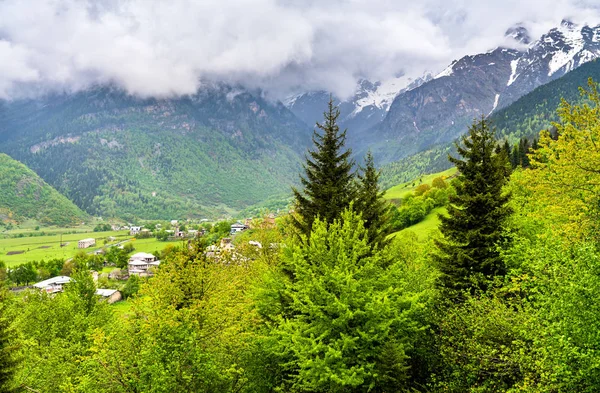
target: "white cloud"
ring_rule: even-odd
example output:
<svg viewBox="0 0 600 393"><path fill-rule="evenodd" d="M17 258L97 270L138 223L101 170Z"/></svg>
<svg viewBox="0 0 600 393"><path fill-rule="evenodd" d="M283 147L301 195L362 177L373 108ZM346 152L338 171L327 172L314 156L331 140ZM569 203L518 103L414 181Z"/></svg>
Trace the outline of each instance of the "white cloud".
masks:
<svg viewBox="0 0 600 393"><path fill-rule="evenodd" d="M418 74L427 69L434 71L443 68L453 59L492 48L502 42L504 30L518 22L525 22L535 35L540 35L566 17L593 23L598 21L598 9L591 1L561 0L506 0L502 1L462 0L450 2L441 0L405 1L377 0L288 1L278 0L177 0L168 2L160 0L103 1L53 0L4 0L0 7L0 98L9 98L36 91L61 90L74 91L98 83L113 83L139 96L169 96L193 93L198 87L201 79L218 80L263 88L277 95L293 89L326 89L343 96L351 93L357 78L383 79L402 72Z"/></svg>

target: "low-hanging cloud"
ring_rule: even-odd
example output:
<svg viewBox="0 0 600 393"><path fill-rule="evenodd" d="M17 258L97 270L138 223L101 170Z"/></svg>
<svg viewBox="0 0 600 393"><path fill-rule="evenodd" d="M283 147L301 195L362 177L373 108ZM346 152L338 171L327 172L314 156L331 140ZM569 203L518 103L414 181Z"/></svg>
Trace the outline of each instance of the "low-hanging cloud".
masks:
<svg viewBox="0 0 600 393"><path fill-rule="evenodd" d="M376 0L288 1L266 0L176 0L168 2L160 0L98 1L64 0L5 0L0 3L0 98L8 99L54 91L77 91L96 84L113 84L139 96L167 97L195 93L203 80L221 81L260 88L278 97L295 90L325 89L343 97L351 93L358 78L383 79L402 73L418 75L427 70L436 71L465 54L481 52L502 44L504 30L517 23L523 22L537 37L567 17L577 22L598 23L599 8L591 1L563 0L493 0L432 0L412 1Z"/></svg>

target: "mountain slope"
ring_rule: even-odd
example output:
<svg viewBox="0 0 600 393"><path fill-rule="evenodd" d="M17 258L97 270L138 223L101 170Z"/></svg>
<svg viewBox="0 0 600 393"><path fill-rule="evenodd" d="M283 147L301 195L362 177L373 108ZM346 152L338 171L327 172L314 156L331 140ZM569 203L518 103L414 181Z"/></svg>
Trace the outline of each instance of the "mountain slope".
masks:
<svg viewBox="0 0 600 393"><path fill-rule="evenodd" d="M584 103L584 98L580 95L579 87L587 88L588 78L592 78L596 83L600 83L600 59L589 62L557 79L536 89L522 97L510 105L492 114L489 118L497 131L497 138L501 140L505 138L512 144L516 143L521 137L534 138L538 136L540 131L549 128L552 122L558 121L557 109L562 98L571 103ZM408 180L424 174L440 171L450 167L451 163L447 159L448 154L456 155L456 152L452 142L448 142L395 161L382 166L382 183L387 186Z"/></svg>
<svg viewBox="0 0 600 393"><path fill-rule="evenodd" d="M433 145L450 141L466 131L468 125L475 118L488 115L510 104L537 87L558 78L583 64L600 56L600 27L578 26L564 20L559 27L551 30L524 50L498 48L487 53L464 57L451 65L432 80L414 89L397 96L392 104L384 121L370 132L363 135L360 145L371 146L380 162L390 162L428 148ZM529 42L523 27L509 30L507 34L523 43Z"/></svg>
<svg viewBox="0 0 600 393"><path fill-rule="evenodd" d="M372 82L364 79L359 81L352 96L342 100L334 96L334 100L339 103L340 111L340 127L349 129L349 139L353 139L355 135L365 131L378 124L384 119L391 104L397 95L417 87L431 79L431 75L426 74L421 77L412 78L408 76L402 76L381 82ZM312 127L323 119L323 110L329 101L330 93L323 91L315 91L295 95L286 100L286 106L299 118L308 125Z"/></svg>
<svg viewBox="0 0 600 393"><path fill-rule="evenodd" d="M524 137L531 138L537 136L541 130L550 128L552 122L558 121L557 109L562 98L571 103L576 103L584 101L579 92L579 87L587 88L588 78L593 78L596 83L600 83L600 60L594 60L568 73L562 77L545 85L539 87L530 93L522 97L509 106L493 114L490 118L497 129L499 137L508 137L514 142L519 138Z"/></svg>
<svg viewBox="0 0 600 393"><path fill-rule="evenodd" d="M25 219L35 219L42 223L52 225L65 225L78 223L88 218L87 215L66 198L42 180L38 175L21 163L4 154L0 154L0 211L0 222L9 221L21 221Z"/></svg>
<svg viewBox="0 0 600 393"><path fill-rule="evenodd" d="M0 108L0 149L27 164L43 178L89 213L106 216L157 218L167 218L226 214L289 190L289 186L297 179L301 154L309 141L309 129L281 104L272 104L245 90L223 85L206 85L196 95L172 100L140 99L129 96L118 90L104 87L71 95L53 96L38 100L4 103Z"/></svg>

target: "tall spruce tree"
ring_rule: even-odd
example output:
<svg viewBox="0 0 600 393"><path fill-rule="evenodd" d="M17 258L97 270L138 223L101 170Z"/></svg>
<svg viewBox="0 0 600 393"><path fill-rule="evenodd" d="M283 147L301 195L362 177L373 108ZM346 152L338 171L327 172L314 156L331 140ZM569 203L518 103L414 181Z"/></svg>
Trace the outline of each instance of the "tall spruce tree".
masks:
<svg viewBox="0 0 600 393"><path fill-rule="evenodd" d="M503 224L512 211L507 204L511 195L502 192L502 188L506 184L509 174L506 154L496 154L496 140L488 122L482 118L471 126L467 135L461 138L462 143L457 143L457 151L462 158L449 157L450 161L456 165L460 174L456 183L456 196L452 197L447 216L440 216L441 220L440 230L444 236L442 240L435 241L439 250L434 257L442 274L438 283L449 296L458 296L463 291L485 290L493 277L505 274L506 269L497 247L504 239Z"/></svg>
<svg viewBox="0 0 600 393"><path fill-rule="evenodd" d="M337 121L341 113L331 97L328 104L328 109L324 114L324 123L317 123L317 128L323 132L314 131L312 139L316 150L310 150L304 166L305 176L300 177L303 191L293 188L296 202L295 206L297 214L293 219L295 225L300 233L309 237L313 223L317 217L328 224L333 223L350 204L355 198L354 175L352 171L353 162L350 158L351 150L344 148L346 136L346 130L340 132Z"/></svg>
<svg viewBox="0 0 600 393"><path fill-rule="evenodd" d="M8 303L7 291L3 289L0 289L0 393L4 393L17 391L14 387L14 375L17 364L16 356L15 337L11 327L11 320L9 316L7 301Z"/></svg>
<svg viewBox="0 0 600 393"><path fill-rule="evenodd" d="M358 176L358 180L357 201L354 208L361 214L368 237L369 242L372 247L377 247L381 248L387 244L386 238L392 231L390 215L390 204L382 198L386 191L380 190L378 182L380 174L375 167L373 157L369 150L365 158L365 166L361 168L361 172Z"/></svg>

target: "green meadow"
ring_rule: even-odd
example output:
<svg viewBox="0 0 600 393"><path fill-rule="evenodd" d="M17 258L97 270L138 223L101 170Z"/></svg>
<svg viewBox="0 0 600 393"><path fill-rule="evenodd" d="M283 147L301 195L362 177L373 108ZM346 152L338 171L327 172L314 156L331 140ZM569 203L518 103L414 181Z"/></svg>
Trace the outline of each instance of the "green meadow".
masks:
<svg viewBox="0 0 600 393"><path fill-rule="evenodd" d="M401 199L405 197L410 193L414 191L419 185L423 184L427 184L431 185L434 179L438 177L442 177L446 179L452 177L456 175L457 169L454 167L444 171L435 173L421 176L420 178L404 183L392 187L385 192L384 198L389 200L396 199Z"/></svg>
<svg viewBox="0 0 600 393"><path fill-rule="evenodd" d="M96 239L96 246L84 249L87 252L92 252L104 247L104 240L110 237L114 237L116 242L131 239L128 231L110 231L108 232L91 232L64 234L57 233L44 236L28 236L13 238L0 239L0 260L6 262L8 266L44 259L61 258L66 259L72 257L79 251L78 246L78 241L87 238L92 238ZM71 229L62 229L67 233ZM61 248L61 238L63 246Z"/></svg>

